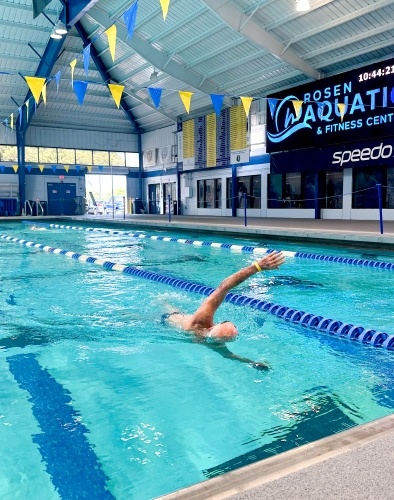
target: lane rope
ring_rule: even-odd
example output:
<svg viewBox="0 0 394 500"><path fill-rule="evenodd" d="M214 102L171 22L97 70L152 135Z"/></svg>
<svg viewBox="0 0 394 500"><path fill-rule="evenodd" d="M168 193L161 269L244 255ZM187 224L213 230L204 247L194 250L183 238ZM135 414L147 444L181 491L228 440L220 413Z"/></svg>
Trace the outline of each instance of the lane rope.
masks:
<svg viewBox="0 0 394 500"><path fill-rule="evenodd" d="M357 341L365 345L384 348L390 351L394 350L394 335L352 324L343 322L293 308L230 292L226 296L225 301L236 305L240 305L267 312L287 321L309 329L331 334L337 337ZM99 265L108 270L112 270L164 284L183 290L208 296L216 289L211 287L160 274L113 262L74 252L5 235L0 235L0 239L58 255L62 255L83 262Z"/></svg>
<svg viewBox="0 0 394 500"><path fill-rule="evenodd" d="M237 245L224 243L223 244L213 242L169 237L152 235L138 232L136 233L124 231L119 231L109 230L102 228L88 228L77 226L71 226L55 224L43 223L36 224L29 221L21 221L25 224L41 225L53 228L84 231L89 232L97 232L114 235L127 236L142 239L149 239L157 241L172 242L183 244L191 245L199 247L204 246L215 248L227 249L231 251L237 251L252 254L267 254L273 252L274 249L263 247ZM358 266L383 269L388 270L394 270L394 263L356 258L325 255L303 252L282 251L284 256L337 263L348 264Z"/></svg>

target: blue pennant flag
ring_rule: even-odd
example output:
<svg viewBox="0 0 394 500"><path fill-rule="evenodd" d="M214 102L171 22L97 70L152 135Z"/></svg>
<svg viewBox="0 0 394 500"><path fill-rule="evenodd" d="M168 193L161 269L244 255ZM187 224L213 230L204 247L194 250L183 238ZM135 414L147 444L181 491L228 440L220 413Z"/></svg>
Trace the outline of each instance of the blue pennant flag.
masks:
<svg viewBox="0 0 394 500"><path fill-rule="evenodd" d="M215 112L217 116L219 116L221 111L221 108L223 103L224 95L212 94L210 94L210 95Z"/></svg>
<svg viewBox="0 0 394 500"><path fill-rule="evenodd" d="M81 168L81 166L79 165L75 165L76 171L79 172Z"/></svg>
<svg viewBox="0 0 394 500"><path fill-rule="evenodd" d="M54 173L56 172L57 165L56 167L56 165L52 165L52 167L51 167Z"/></svg>
<svg viewBox="0 0 394 500"><path fill-rule="evenodd" d="M272 120L273 119L276 108L278 101L278 99L270 98L268 99L268 103L270 110Z"/></svg>
<svg viewBox="0 0 394 500"><path fill-rule="evenodd" d="M157 108L159 108L160 104L161 96L163 88L156 88L148 87L148 90L150 94L152 100L156 107Z"/></svg>
<svg viewBox="0 0 394 500"><path fill-rule="evenodd" d="M91 44L88 45L88 46L83 49L83 57L84 69L86 76L88 73L88 71L90 59L90 54Z"/></svg>
<svg viewBox="0 0 394 500"><path fill-rule="evenodd" d="M74 80L74 90L78 100L79 104L82 106L86 93L88 83L84 81L80 81L76 80L75 82Z"/></svg>
<svg viewBox="0 0 394 500"><path fill-rule="evenodd" d="M317 102L317 108L318 106L317 114L318 118L320 118L321 119L323 111L325 104L324 102Z"/></svg>
<svg viewBox="0 0 394 500"><path fill-rule="evenodd" d="M138 2L136 1L124 14L124 19L126 27L128 32L128 37L126 38L130 38L133 36L136 20L138 6Z"/></svg>
<svg viewBox="0 0 394 500"><path fill-rule="evenodd" d="M32 166L30 165L26 165L26 168L29 173L31 172Z"/></svg>
<svg viewBox="0 0 394 500"><path fill-rule="evenodd" d="M103 170L103 166L101 165L99 165L98 168L101 173Z"/></svg>
<svg viewBox="0 0 394 500"><path fill-rule="evenodd" d="M59 84L61 76L61 71L59 71L59 72L55 74L56 88L57 94L59 89Z"/></svg>
<svg viewBox="0 0 394 500"><path fill-rule="evenodd" d="M4 165L0 165L0 169L3 174L4 172L5 166Z"/></svg>

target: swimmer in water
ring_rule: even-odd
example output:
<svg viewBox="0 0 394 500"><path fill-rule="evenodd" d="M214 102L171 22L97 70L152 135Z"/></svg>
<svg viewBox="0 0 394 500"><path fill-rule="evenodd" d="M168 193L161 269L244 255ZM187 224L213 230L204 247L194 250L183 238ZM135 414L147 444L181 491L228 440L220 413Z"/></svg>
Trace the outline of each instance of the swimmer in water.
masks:
<svg viewBox="0 0 394 500"><path fill-rule="evenodd" d="M162 320L168 324L179 328L185 331L194 333L198 337L203 337L223 341L233 340L238 334L236 326L230 321L225 321L218 324L214 324L214 316L217 310L224 300L228 292L258 272L278 269L284 262L284 255L280 252L272 252L261 259L231 275L221 282L220 284L204 301L194 314L189 315L176 311L163 315ZM255 365L259 365L246 358L242 358L232 353L224 346L211 347L218 351L222 356ZM263 362L264 367L269 368ZM263 366L259 369L264 369Z"/></svg>

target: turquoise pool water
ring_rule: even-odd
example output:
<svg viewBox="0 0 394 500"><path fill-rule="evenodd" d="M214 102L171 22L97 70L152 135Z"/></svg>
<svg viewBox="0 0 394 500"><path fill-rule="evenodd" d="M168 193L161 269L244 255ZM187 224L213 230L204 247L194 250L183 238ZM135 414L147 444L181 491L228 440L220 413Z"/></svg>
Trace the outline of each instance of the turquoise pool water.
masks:
<svg viewBox="0 0 394 500"><path fill-rule="evenodd" d="M373 348L293 325L268 313L226 303L218 310L217 321L232 319L238 326L240 337L226 346L235 353L256 360L267 360L273 368L268 372L255 371L251 366L223 358L215 349L159 322L168 304L192 313L203 300L202 296L64 257L1 240L0 318L2 326L0 360L1 409L0 458L2 465L0 488L3 498L76 498L84 493L87 498L150 499L322 437L391 413L394 403L393 381L394 353ZM393 271L290 258L279 271L256 275L238 289L239 293L394 334L391 299L394 295ZM34 231L24 224L1 224L1 233L215 287L224 277L254 260L252 255L212 248L61 229ZM279 244L282 249L361 257L361 253L342 249ZM173 232L174 237L234 243L235 239ZM278 243L241 239L238 243L279 248ZM366 252L362 257L394 262L390 255ZM150 230L150 234L169 234Z"/></svg>

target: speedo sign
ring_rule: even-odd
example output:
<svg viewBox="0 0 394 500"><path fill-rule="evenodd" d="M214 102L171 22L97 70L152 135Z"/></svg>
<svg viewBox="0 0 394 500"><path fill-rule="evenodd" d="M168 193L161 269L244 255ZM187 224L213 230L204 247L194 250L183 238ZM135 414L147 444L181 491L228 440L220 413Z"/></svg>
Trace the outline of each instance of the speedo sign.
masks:
<svg viewBox="0 0 394 500"><path fill-rule="evenodd" d="M335 151L332 156L332 165L336 164L340 166L347 164L351 164L359 162L366 162L375 161L380 159L384 160L393 157L393 146L389 144L379 143L381 144L372 148L355 149L339 151Z"/></svg>

